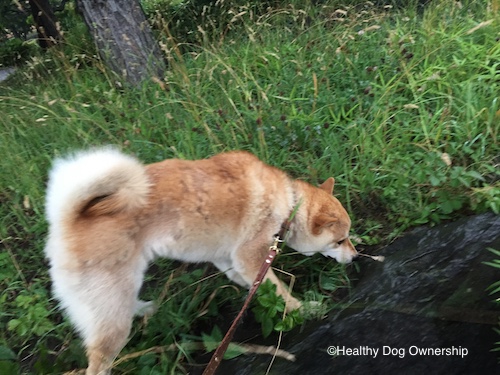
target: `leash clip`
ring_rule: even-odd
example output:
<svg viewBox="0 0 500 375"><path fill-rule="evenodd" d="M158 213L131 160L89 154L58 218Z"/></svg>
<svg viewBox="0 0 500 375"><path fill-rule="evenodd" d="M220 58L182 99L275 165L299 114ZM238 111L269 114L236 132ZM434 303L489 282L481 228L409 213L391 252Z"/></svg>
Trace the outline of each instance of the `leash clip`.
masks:
<svg viewBox="0 0 500 375"><path fill-rule="evenodd" d="M283 243L284 242L277 233L274 237L273 243L270 247L269 249L270 251L273 250L277 252L275 253L280 253L281 251L282 250L278 247L279 243Z"/></svg>

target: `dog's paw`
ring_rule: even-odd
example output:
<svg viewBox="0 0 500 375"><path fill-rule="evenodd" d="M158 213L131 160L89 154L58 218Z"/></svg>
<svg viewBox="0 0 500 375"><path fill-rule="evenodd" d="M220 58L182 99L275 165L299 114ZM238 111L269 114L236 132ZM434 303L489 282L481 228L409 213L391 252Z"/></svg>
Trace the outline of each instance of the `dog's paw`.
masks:
<svg viewBox="0 0 500 375"><path fill-rule="evenodd" d="M145 301L139 300L136 302L135 315L138 316L148 316L152 315L157 311L157 307L155 303L152 301Z"/></svg>
<svg viewBox="0 0 500 375"><path fill-rule="evenodd" d="M289 312L302 308L302 304L301 301L300 301L295 298L290 296L288 300L286 302L286 311Z"/></svg>

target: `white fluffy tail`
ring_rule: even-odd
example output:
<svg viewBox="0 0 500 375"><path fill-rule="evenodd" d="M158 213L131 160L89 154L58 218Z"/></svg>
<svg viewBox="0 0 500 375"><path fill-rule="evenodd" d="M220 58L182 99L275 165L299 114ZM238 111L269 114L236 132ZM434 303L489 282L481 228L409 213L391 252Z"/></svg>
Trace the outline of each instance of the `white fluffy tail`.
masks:
<svg viewBox="0 0 500 375"><path fill-rule="evenodd" d="M49 177L46 200L46 212L48 221L52 225L56 225L68 220L72 220L84 215L96 216L110 214L126 210L137 209L145 204L149 189L149 183L144 166L137 160L112 148L103 148L78 153L72 156L55 160L54 164Z"/></svg>

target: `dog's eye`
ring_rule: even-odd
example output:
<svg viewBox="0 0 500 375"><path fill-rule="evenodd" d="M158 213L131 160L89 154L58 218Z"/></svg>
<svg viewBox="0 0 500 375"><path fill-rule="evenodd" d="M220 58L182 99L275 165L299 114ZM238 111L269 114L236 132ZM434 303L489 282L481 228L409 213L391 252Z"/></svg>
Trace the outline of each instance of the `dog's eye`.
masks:
<svg viewBox="0 0 500 375"><path fill-rule="evenodd" d="M343 244L345 240L345 239L342 240L337 242L337 246L338 244L339 246Z"/></svg>

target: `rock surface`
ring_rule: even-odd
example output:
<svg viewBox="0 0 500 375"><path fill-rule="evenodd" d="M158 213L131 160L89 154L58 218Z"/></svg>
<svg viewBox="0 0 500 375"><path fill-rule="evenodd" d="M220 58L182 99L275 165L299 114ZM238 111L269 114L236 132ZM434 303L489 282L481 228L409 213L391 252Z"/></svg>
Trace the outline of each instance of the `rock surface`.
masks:
<svg viewBox="0 0 500 375"><path fill-rule="evenodd" d="M11 74L15 72L16 68L12 67L7 67L9 68L0 68L0 82L1 82L7 79Z"/></svg>
<svg viewBox="0 0 500 375"><path fill-rule="evenodd" d="M493 329L498 323L498 307L491 301L495 298L485 290L499 278L498 270L482 263L495 258L487 248L500 249L500 215L483 214L432 228L423 227L414 230L387 247L379 254L387 256L384 263L364 261L349 300L341 311L332 312L326 320L310 323L300 332L296 330L285 334L281 348L297 355L296 363L276 358L269 373L274 374L475 374L500 374L499 352L491 352L500 337ZM218 374L256 375L265 373L272 357L262 356L243 356L221 363ZM333 350L339 351L336 356L327 353ZM421 352L427 350L427 355Z"/></svg>

